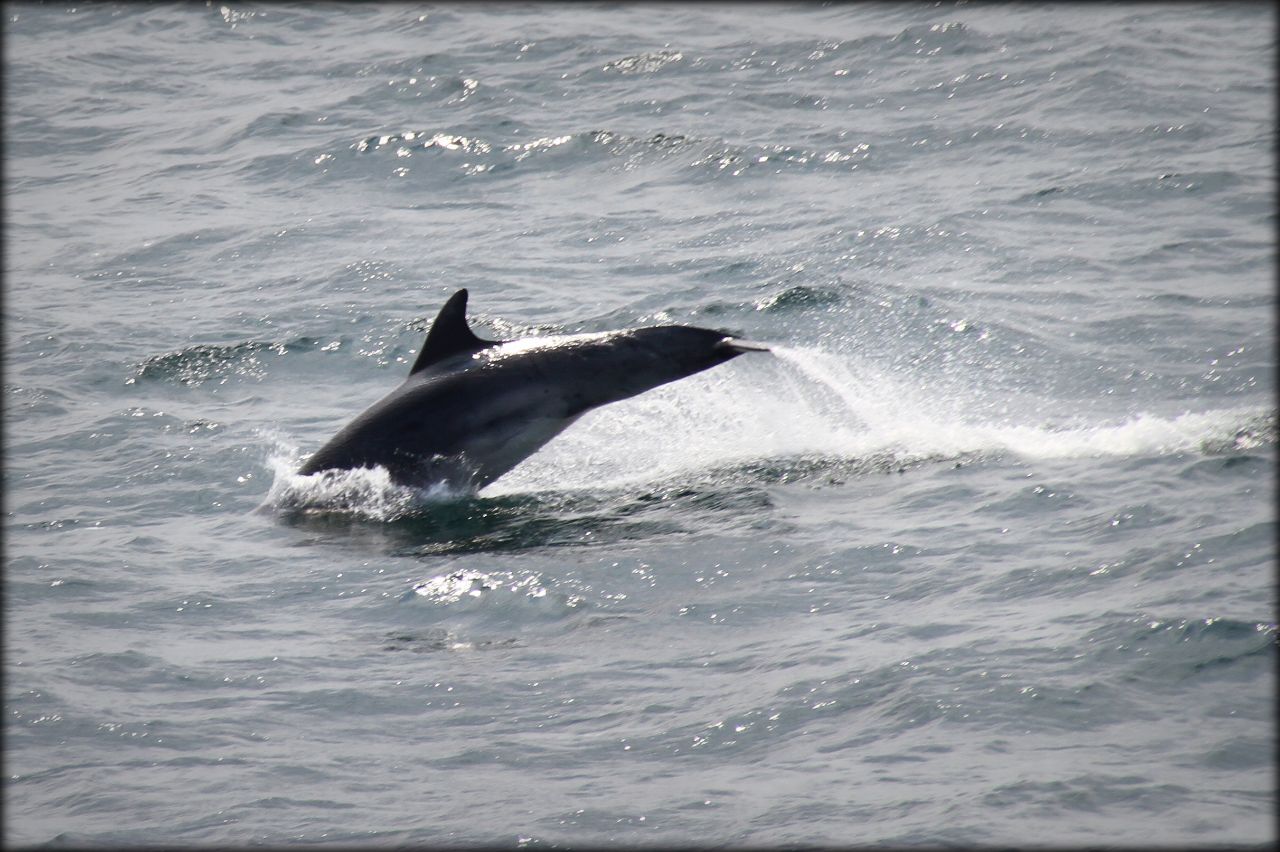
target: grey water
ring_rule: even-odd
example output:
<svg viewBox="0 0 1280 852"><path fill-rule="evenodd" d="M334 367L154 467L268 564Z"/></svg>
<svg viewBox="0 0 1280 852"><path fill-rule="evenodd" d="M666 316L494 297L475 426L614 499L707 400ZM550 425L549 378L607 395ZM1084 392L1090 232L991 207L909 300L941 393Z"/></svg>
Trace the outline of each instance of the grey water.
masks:
<svg viewBox="0 0 1280 852"><path fill-rule="evenodd" d="M1275 13L1270 4L299 4L8 4L4 24L4 837L7 845L1147 845L1275 842L1276 656ZM466 286L477 333L504 339L685 322L773 346L590 415L479 493L407 491L373 470L319 482L293 472L350 418L403 380L437 309Z"/></svg>

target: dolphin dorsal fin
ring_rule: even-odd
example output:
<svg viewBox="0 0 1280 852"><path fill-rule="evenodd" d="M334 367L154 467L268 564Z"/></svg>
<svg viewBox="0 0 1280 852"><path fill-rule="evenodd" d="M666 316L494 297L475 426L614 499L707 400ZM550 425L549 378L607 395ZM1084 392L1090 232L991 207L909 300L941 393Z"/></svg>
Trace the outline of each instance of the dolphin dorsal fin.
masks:
<svg viewBox="0 0 1280 852"><path fill-rule="evenodd" d="M443 306L429 331L419 354L409 374L411 376L443 360L456 355L474 353L494 344L496 342L483 340L475 335L468 326L465 314L468 292L465 288L456 292Z"/></svg>

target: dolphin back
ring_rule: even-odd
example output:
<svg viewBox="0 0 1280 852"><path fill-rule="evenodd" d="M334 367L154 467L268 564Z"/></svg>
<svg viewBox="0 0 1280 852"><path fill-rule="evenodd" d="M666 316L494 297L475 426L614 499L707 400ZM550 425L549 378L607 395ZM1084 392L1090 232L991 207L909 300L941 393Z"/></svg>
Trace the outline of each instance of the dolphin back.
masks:
<svg viewBox="0 0 1280 852"><path fill-rule="evenodd" d="M566 358L560 368L566 375L576 375L583 396L590 400L590 408L631 397L656 387L697 373L735 358L744 351L733 344L732 338L720 331L690 326L671 325L627 330L609 335L587 350L575 352L572 347L565 347Z"/></svg>

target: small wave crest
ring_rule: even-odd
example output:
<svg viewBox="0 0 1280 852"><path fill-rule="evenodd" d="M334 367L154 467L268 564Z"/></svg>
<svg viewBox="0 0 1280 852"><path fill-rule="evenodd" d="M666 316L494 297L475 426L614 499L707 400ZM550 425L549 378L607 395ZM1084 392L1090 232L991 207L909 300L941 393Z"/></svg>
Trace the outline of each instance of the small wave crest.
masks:
<svg viewBox="0 0 1280 852"><path fill-rule="evenodd" d="M749 170L851 171L870 160L872 153L870 142L856 142L827 147L777 143L742 145L718 138L662 132L635 135L616 130L594 129L517 142L460 134L447 127L398 129L361 137L347 144L346 151L332 145L310 150L303 159L324 174L364 175L360 161L379 170L385 167L398 177L407 177L417 166L430 164L431 175L448 173L470 178L508 174L520 167L553 170L582 167L586 163L613 164L626 171L645 163L672 162L702 177L738 176Z"/></svg>
<svg viewBox="0 0 1280 852"><path fill-rule="evenodd" d="M125 379L125 384L134 384L141 380L152 381L171 381L190 386L197 386L207 381L226 382L229 376L237 375L253 379L263 379L267 374L266 359L317 348L321 344L318 339L302 337L287 342L247 341L225 345L197 344L175 351L153 356L134 366L134 374Z"/></svg>

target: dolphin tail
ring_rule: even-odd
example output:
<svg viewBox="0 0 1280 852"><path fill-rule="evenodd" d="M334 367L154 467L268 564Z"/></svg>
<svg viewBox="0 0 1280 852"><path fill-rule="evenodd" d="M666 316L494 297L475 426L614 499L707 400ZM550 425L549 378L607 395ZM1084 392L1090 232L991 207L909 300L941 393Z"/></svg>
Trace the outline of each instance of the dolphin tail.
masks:
<svg viewBox="0 0 1280 852"><path fill-rule="evenodd" d="M732 337L726 336L717 346L727 348L738 354L755 351L768 352L772 350L769 347L763 344Z"/></svg>

